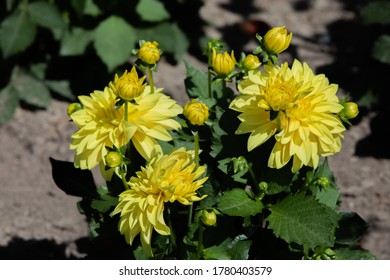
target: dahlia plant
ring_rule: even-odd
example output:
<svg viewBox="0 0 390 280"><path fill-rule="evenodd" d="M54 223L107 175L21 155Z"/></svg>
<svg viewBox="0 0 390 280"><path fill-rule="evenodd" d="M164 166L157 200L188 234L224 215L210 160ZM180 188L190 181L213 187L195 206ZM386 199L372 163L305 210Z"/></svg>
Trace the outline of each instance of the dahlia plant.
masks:
<svg viewBox="0 0 390 280"><path fill-rule="evenodd" d="M87 252L89 258L170 259L349 259L376 258L361 247L359 241L368 224L355 213L339 210L341 196L326 158L341 151L343 137L350 119L356 117L358 109L355 103L337 97L338 87L321 74L315 74L308 64L295 59L292 64L278 62L279 54L289 47L293 35L282 26L271 29L264 37L256 36L259 42L253 53L242 55L237 61L233 49L229 52L219 40L210 41L206 49L208 69L200 70L186 62L187 76L185 82L188 101L183 108L153 83L153 74L158 68L158 61L163 53L157 42L140 41L139 48L132 53L139 57L130 70L118 75L103 90L96 90L88 96L79 96L79 102L68 105L68 115L77 128L71 138L70 149L75 150L74 163L51 159L54 181L67 194L82 197L78 205L80 212L86 216L90 226L90 245ZM106 182L105 186L96 186L91 171L97 166Z"/></svg>

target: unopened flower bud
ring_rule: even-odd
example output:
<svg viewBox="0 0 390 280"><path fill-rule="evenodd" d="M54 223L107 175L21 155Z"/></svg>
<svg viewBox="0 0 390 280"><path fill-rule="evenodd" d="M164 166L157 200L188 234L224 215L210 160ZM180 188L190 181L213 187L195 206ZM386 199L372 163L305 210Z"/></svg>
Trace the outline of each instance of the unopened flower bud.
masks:
<svg viewBox="0 0 390 280"><path fill-rule="evenodd" d="M125 71L120 78L116 74L115 77L114 82L109 84L110 87L118 97L122 98L123 100L130 101L142 94L145 88L146 84L144 84L144 79L145 81L146 76L139 78L135 67L133 67L130 72Z"/></svg>
<svg viewBox="0 0 390 280"><path fill-rule="evenodd" d="M67 108L67 112L68 116L69 116L75 112L83 108L83 107L80 103L77 102L69 104Z"/></svg>
<svg viewBox="0 0 390 280"><path fill-rule="evenodd" d="M141 46L138 52L138 57L144 62L148 64L155 64L160 58L160 51L158 47L159 45L156 41L152 42L147 41Z"/></svg>
<svg viewBox="0 0 390 280"><path fill-rule="evenodd" d="M317 187L318 186L323 189L325 190L329 188L330 184L330 182L328 178L326 177L321 177L316 180Z"/></svg>
<svg viewBox="0 0 390 280"><path fill-rule="evenodd" d="M205 121L209 118L209 109L204 103L200 102L195 99L191 99L193 100L187 102L184 107L183 113L186 118L187 118L192 125L203 125Z"/></svg>
<svg viewBox="0 0 390 280"><path fill-rule="evenodd" d="M216 213L212 210L202 210L201 219L204 225L209 226L215 226L217 221L217 217Z"/></svg>
<svg viewBox="0 0 390 280"><path fill-rule="evenodd" d="M230 56L226 51L223 53L217 53L215 49L213 49L212 61L212 65L215 72L219 75L223 77L225 77L232 73L235 67L236 60L234 56L234 51L231 51L231 52Z"/></svg>
<svg viewBox="0 0 390 280"><path fill-rule="evenodd" d="M268 183L264 181L263 181L259 183L259 188L261 192L266 193L268 189Z"/></svg>
<svg viewBox="0 0 390 280"><path fill-rule="evenodd" d="M233 169L234 173L240 172L248 169L248 165L247 160L242 156L237 157L239 158L233 157L232 159L233 165Z"/></svg>
<svg viewBox="0 0 390 280"><path fill-rule="evenodd" d="M243 68L247 71L256 69L261 65L261 61L260 63L258 56L252 54L248 54L245 58L242 64Z"/></svg>
<svg viewBox="0 0 390 280"><path fill-rule="evenodd" d="M352 102L347 102L344 104L344 108L342 111L342 116L346 119L351 119L355 118L358 114L359 113L358 106L356 103Z"/></svg>
<svg viewBox="0 0 390 280"><path fill-rule="evenodd" d="M282 52L288 48L290 44L292 37L292 33L288 33L284 25L280 27L277 27L273 28L266 33L263 39L263 44L267 52L270 53L278 54Z"/></svg>
<svg viewBox="0 0 390 280"><path fill-rule="evenodd" d="M120 153L114 151L110 151L106 156L105 158L106 162L106 165L111 168L114 168L120 165L122 162L123 161L122 156Z"/></svg>

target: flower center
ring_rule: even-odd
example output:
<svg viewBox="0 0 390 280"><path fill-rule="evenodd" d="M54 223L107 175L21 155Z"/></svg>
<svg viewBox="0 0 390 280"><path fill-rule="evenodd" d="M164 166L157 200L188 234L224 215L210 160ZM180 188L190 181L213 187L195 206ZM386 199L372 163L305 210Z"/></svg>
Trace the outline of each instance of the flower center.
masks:
<svg viewBox="0 0 390 280"><path fill-rule="evenodd" d="M281 79L277 79L268 82L263 93L264 99L269 105L273 111L283 111L287 109L292 107L300 86L292 77L289 81L284 81Z"/></svg>

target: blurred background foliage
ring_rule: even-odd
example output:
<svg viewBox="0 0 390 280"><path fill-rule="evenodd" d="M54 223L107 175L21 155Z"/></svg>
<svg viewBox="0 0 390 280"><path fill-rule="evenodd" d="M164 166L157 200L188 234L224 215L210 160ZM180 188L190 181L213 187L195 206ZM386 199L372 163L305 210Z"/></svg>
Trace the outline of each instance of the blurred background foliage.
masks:
<svg viewBox="0 0 390 280"><path fill-rule="evenodd" d="M73 101L77 95L90 93L91 89L102 89L112 77L115 72L119 72L128 63L132 48L138 48L138 40L158 41L169 63L176 63L188 51L200 53L198 41L203 38L202 27L203 23L198 15L203 1L181 0L162 1L156 0L43 0L5 0L0 2L0 125L11 119L16 109L20 105L30 108L46 109L53 97Z"/></svg>

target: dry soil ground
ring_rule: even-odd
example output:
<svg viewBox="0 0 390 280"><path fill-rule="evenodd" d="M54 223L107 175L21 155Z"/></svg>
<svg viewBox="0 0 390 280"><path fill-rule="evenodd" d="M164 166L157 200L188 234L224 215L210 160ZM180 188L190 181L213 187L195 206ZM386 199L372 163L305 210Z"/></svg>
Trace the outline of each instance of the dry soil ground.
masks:
<svg viewBox="0 0 390 280"><path fill-rule="evenodd" d="M0 258L48 259L53 258L73 258L84 257L77 247L88 235L87 224L76 208L77 199L66 195L56 187L52 179L49 158L72 161L73 153L69 150L70 136L76 130L66 114L67 103L54 100L50 109L33 111L18 109L13 119L0 128ZM231 26L236 26L248 19L265 21L272 26L285 25L294 35L291 47L295 57L307 62L315 71L326 65L331 65L334 61L334 52L327 26L337 21L353 20L356 15L345 7L341 1L333 0L291 1L275 0L237 1L218 0L207 0L199 13L208 24L204 31L212 37L220 37L233 34L223 33ZM341 208L359 213L372 226L362 241L363 247L370 250L380 259L390 259L390 160L375 158L371 156L360 157L355 154L356 143L370 134L370 121L376 114L368 114L346 132L342 151L329 159L342 192L343 198ZM183 80L185 75L183 61L174 66L163 60L155 77L156 84L163 88L181 103L185 101ZM205 66L189 54L184 57L200 67ZM248 49L255 42L250 40L245 44ZM243 9L249 2L253 6L248 10ZM343 94L343 85L340 84L340 94ZM284 57L291 60L291 52ZM232 5L239 2L240 6Z"/></svg>

